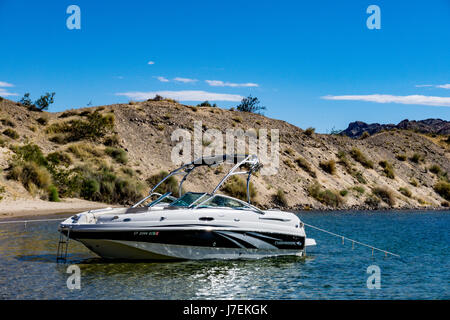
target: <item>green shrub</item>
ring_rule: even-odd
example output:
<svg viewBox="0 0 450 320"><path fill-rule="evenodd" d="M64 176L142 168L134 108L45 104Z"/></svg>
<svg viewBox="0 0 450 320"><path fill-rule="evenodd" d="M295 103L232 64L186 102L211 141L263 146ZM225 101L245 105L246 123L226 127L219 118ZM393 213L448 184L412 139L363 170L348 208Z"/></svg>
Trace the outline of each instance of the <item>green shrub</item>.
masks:
<svg viewBox="0 0 450 320"><path fill-rule="evenodd" d="M113 201L115 202L130 203L134 203L139 200L142 196L142 192L144 187L141 183L131 179L122 177L118 177L114 182L114 196Z"/></svg>
<svg viewBox="0 0 450 320"><path fill-rule="evenodd" d="M128 157L126 151L120 148L107 147L106 149L105 147L105 153L115 160L117 162L121 164L126 164L128 161Z"/></svg>
<svg viewBox="0 0 450 320"><path fill-rule="evenodd" d="M58 190L55 186L51 185L48 190L49 194L49 201L54 202L59 202L60 200Z"/></svg>
<svg viewBox="0 0 450 320"><path fill-rule="evenodd" d="M9 126L14 128L15 127L16 127L15 123L9 119L3 118L5 119L1 119L0 122L4 125Z"/></svg>
<svg viewBox="0 0 450 320"><path fill-rule="evenodd" d="M356 178L358 182L363 184L367 184L367 183L366 179L365 179L363 174L359 171L356 171L351 175Z"/></svg>
<svg viewBox="0 0 450 320"><path fill-rule="evenodd" d="M391 206L394 206L395 204L395 199L394 195L392 191L385 187L375 187L372 191L372 193L386 203Z"/></svg>
<svg viewBox="0 0 450 320"><path fill-rule="evenodd" d="M328 189L322 190L321 186L317 183L313 183L315 184L310 185L308 189L308 191L309 195L320 202L329 206L337 207L338 206L343 203L341 196L338 194Z"/></svg>
<svg viewBox="0 0 450 320"><path fill-rule="evenodd" d="M134 170L130 168L126 167L125 168L121 168L122 172L131 177L133 177L135 174Z"/></svg>
<svg viewBox="0 0 450 320"><path fill-rule="evenodd" d="M419 186L418 185L417 179L416 181L413 177L410 181L410 184L414 186L415 187Z"/></svg>
<svg viewBox="0 0 450 320"><path fill-rule="evenodd" d="M338 193L343 197L344 197L348 194L348 190L342 189L344 190L342 190Z"/></svg>
<svg viewBox="0 0 450 320"><path fill-rule="evenodd" d="M197 107L216 107L218 106L214 103L212 106L209 102L210 101L205 101L199 104L197 104Z"/></svg>
<svg viewBox="0 0 450 320"><path fill-rule="evenodd" d="M242 123L243 120L242 117L236 116L232 118L232 120L238 123Z"/></svg>
<svg viewBox="0 0 450 320"><path fill-rule="evenodd" d="M411 192L408 188L404 187L400 187L398 191L402 194L407 197L411 197L412 193Z"/></svg>
<svg viewBox="0 0 450 320"><path fill-rule="evenodd" d="M172 176L169 178L160 185L155 191L156 192L163 194L167 192L172 192L172 195L178 196L179 192L179 184L174 176ZM146 179L146 181L150 188L151 188L155 187L157 183L161 181L162 179L168 175L168 172L164 171L162 171L157 174L153 175Z"/></svg>
<svg viewBox="0 0 450 320"><path fill-rule="evenodd" d="M62 113L62 114L57 117L60 118L65 118L73 116L77 116L78 114L78 112L74 110L69 110Z"/></svg>
<svg viewBox="0 0 450 320"><path fill-rule="evenodd" d="M365 200L365 203L369 206L373 208L375 208L379 206L380 200L377 196L373 195L368 195Z"/></svg>
<svg viewBox="0 0 450 320"><path fill-rule="evenodd" d="M443 198L448 201L450 201L450 183L445 181L440 181L434 185L434 190Z"/></svg>
<svg viewBox="0 0 450 320"><path fill-rule="evenodd" d="M283 163L290 168L295 168L295 166L291 160L287 158L283 160Z"/></svg>
<svg viewBox="0 0 450 320"><path fill-rule="evenodd" d="M103 143L106 146L115 147L119 146L120 142L119 137L117 134L116 134L106 137Z"/></svg>
<svg viewBox="0 0 450 320"><path fill-rule="evenodd" d="M36 119L37 122L42 125L46 125L48 123L49 119L47 115L44 115Z"/></svg>
<svg viewBox="0 0 450 320"><path fill-rule="evenodd" d="M304 132L304 134L308 135L306 136L311 136L315 133L315 129L316 128L311 127L307 128Z"/></svg>
<svg viewBox="0 0 450 320"><path fill-rule="evenodd" d="M89 110L84 110L86 111L82 111L79 115L79 116L84 117L85 117L92 114L93 113ZM100 112L101 111L99 107L96 111Z"/></svg>
<svg viewBox="0 0 450 320"><path fill-rule="evenodd" d="M383 169L384 174L389 178L392 179L396 178L395 177L395 175L393 167L389 162L384 160L385 161L380 161L379 164Z"/></svg>
<svg viewBox="0 0 450 320"><path fill-rule="evenodd" d="M102 151L94 146L91 145L86 143L76 143L78 144L73 144L68 147L67 151L72 153L77 157L82 160L88 159L89 158L93 156L97 157L101 157L103 155Z"/></svg>
<svg viewBox="0 0 450 320"><path fill-rule="evenodd" d="M338 163L344 167L348 173L352 174L353 173L353 169L350 162L347 157L345 152L341 150L336 155L339 160Z"/></svg>
<svg viewBox="0 0 450 320"><path fill-rule="evenodd" d="M61 134L57 134L49 138L49 141L59 144L65 144L66 140L65 141L65 136Z"/></svg>
<svg viewBox="0 0 450 320"><path fill-rule="evenodd" d="M364 194L365 190L364 187L360 186L353 186L355 187L351 188L360 194Z"/></svg>
<svg viewBox="0 0 450 320"><path fill-rule="evenodd" d="M204 139L202 140L202 144L204 147L208 147L212 142L213 141Z"/></svg>
<svg viewBox="0 0 450 320"><path fill-rule="evenodd" d="M26 161L30 161L35 163L41 166L47 166L47 160L38 145L32 144L26 144L28 145L18 146L14 146L11 148L16 154L16 158L19 159Z"/></svg>
<svg viewBox="0 0 450 320"><path fill-rule="evenodd" d="M396 155L396 159L400 161L405 161L407 158L408 157L404 154L398 154L400 155Z"/></svg>
<svg viewBox="0 0 450 320"><path fill-rule="evenodd" d="M424 161L424 157L421 154L415 153L409 158L410 161L414 163L418 163Z"/></svg>
<svg viewBox="0 0 450 320"><path fill-rule="evenodd" d="M86 199L95 200L99 198L100 196L100 185L98 181L93 178L88 178L83 181L83 183L81 189L81 196Z"/></svg>
<svg viewBox="0 0 450 320"><path fill-rule="evenodd" d="M288 203L284 192L282 189L278 189L276 194L275 194L273 198L274 198L274 202L284 207L288 207Z"/></svg>
<svg viewBox="0 0 450 320"><path fill-rule="evenodd" d="M364 131L362 135L361 134L360 139L365 139L371 136L370 135L367 131Z"/></svg>
<svg viewBox="0 0 450 320"><path fill-rule="evenodd" d="M442 171L439 165L435 164L433 165L429 168L429 171L437 175L438 176L440 176L442 172Z"/></svg>
<svg viewBox="0 0 450 320"><path fill-rule="evenodd" d="M316 176L316 174L314 170L312 170L312 169L307 161L303 158L301 157L299 157L295 159L295 161L299 167L303 169L305 172L309 173L311 177L315 178Z"/></svg>
<svg viewBox="0 0 450 320"><path fill-rule="evenodd" d="M72 159L67 153L63 152L55 152L48 154L46 158L48 162L49 162L55 165L61 165L68 166L72 164Z"/></svg>
<svg viewBox="0 0 450 320"><path fill-rule="evenodd" d="M373 162L367 159L365 155L358 149L357 148L353 148L350 152L350 154L354 160L358 162L366 168L373 168Z"/></svg>
<svg viewBox="0 0 450 320"><path fill-rule="evenodd" d="M19 138L19 134L14 130L10 128L8 128L3 131L3 134L11 138L16 140L17 139Z"/></svg>
<svg viewBox="0 0 450 320"><path fill-rule="evenodd" d="M27 190L30 191L33 189L33 185L39 188L43 189L47 189L51 184L52 180L50 174L45 167L40 166L34 162L27 162L23 163L19 162L15 162L10 165L9 172L7 178L15 180L20 181Z"/></svg>
<svg viewBox="0 0 450 320"><path fill-rule="evenodd" d="M247 201L247 186L246 181L236 176L232 176L223 186L222 188L225 193L232 197L234 197L242 200ZM256 194L256 190L252 183L251 182L249 188L250 194L250 198L253 198Z"/></svg>
<svg viewBox="0 0 450 320"><path fill-rule="evenodd" d="M336 168L335 161L333 160L328 160L330 161L326 161L320 162L319 166L323 169L322 170L332 175L335 174L336 170Z"/></svg>
<svg viewBox="0 0 450 320"><path fill-rule="evenodd" d="M50 125L46 130L47 133L65 133L65 142L71 142L85 139L95 141L103 137L112 131L114 127L114 115L108 114L103 115L96 111L86 116L86 120L76 119Z"/></svg>

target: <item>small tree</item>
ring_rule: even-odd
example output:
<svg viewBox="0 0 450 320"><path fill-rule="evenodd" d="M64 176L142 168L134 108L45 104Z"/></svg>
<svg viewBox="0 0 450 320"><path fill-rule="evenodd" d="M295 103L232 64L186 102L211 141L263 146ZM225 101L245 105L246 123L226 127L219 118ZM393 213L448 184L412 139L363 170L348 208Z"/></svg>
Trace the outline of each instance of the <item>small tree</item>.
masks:
<svg viewBox="0 0 450 320"><path fill-rule="evenodd" d="M27 107L28 107L32 106L32 102L30 98L29 99L30 93L25 93L21 100L19 102L23 105Z"/></svg>
<svg viewBox="0 0 450 320"><path fill-rule="evenodd" d="M197 107L216 107L218 106L214 103L212 106L209 102L210 101L206 101L202 102L203 103L197 105Z"/></svg>
<svg viewBox="0 0 450 320"><path fill-rule="evenodd" d="M53 103L54 102L54 98L55 92L51 93L51 94L47 92L45 96L41 96L35 103L39 111L46 110L48 109L49 105Z"/></svg>
<svg viewBox="0 0 450 320"><path fill-rule="evenodd" d="M242 99L241 102L236 108L238 111L255 113L262 114L261 110L266 110L266 106L261 106L260 103L259 99L257 97L253 97L250 95L247 97Z"/></svg>

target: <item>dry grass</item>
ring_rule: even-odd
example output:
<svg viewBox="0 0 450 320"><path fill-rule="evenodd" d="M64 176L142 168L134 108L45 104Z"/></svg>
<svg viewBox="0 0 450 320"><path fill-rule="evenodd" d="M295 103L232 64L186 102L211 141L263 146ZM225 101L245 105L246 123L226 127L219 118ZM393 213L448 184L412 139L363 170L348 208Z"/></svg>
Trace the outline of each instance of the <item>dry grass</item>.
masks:
<svg viewBox="0 0 450 320"><path fill-rule="evenodd" d="M240 199L244 201L247 201L247 186L246 181L236 176L232 176L225 184L222 188L223 191L230 196L233 197ZM256 190L252 183L250 182L249 190L250 194L250 198L252 198L256 196Z"/></svg>
<svg viewBox="0 0 450 320"><path fill-rule="evenodd" d="M343 203L341 196L337 193L327 189L322 189L322 187L316 182L309 186L308 191L309 195L320 202L329 206L336 207L337 207Z"/></svg>
<svg viewBox="0 0 450 320"><path fill-rule="evenodd" d="M372 191L373 195L377 196L380 199L384 202L391 206L394 206L395 204L395 197L392 191L389 189L385 187L375 187Z"/></svg>
<svg viewBox="0 0 450 320"><path fill-rule="evenodd" d="M278 189L276 194L273 196L273 200L275 203L284 207L288 207L288 204L287 199L285 195L285 193L282 189Z"/></svg>
<svg viewBox="0 0 450 320"><path fill-rule="evenodd" d="M367 158L359 149L355 148L353 148L350 152L350 154L354 160L358 162L366 168L368 168L372 169L374 166L373 167L373 162L368 159Z"/></svg>
<svg viewBox="0 0 450 320"><path fill-rule="evenodd" d="M314 178L316 177L316 173L315 172L311 167L307 161L303 158L301 157L299 157L295 159L295 161L299 167L309 174L310 176Z"/></svg>
<svg viewBox="0 0 450 320"><path fill-rule="evenodd" d="M322 170L329 174L334 175L336 172L336 163L334 160L330 160L328 161L321 161L319 165Z"/></svg>
<svg viewBox="0 0 450 320"><path fill-rule="evenodd" d="M383 169L383 171L386 176L387 177L391 179L395 179L395 173L392 164L385 160L381 161L380 160L379 164Z"/></svg>

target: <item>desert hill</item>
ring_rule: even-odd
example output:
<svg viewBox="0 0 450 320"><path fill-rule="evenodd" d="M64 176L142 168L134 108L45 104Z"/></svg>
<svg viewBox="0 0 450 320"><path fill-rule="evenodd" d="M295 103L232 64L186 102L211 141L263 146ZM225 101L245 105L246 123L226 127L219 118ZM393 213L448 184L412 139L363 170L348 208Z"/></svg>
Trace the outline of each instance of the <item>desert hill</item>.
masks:
<svg viewBox="0 0 450 320"><path fill-rule="evenodd" d="M427 119L418 121L405 119L397 124L382 124L376 123L368 124L364 122L360 121L351 122L347 128L340 133L353 138L359 138L366 132L371 135L379 132L385 130L399 129L410 130L421 133L439 135L450 135L450 121L446 121L441 119Z"/></svg>
<svg viewBox="0 0 450 320"><path fill-rule="evenodd" d="M259 175L253 178L254 202L263 207L284 207L294 209L314 209L441 208L448 206L450 190L447 173L450 169L449 139L447 135L428 135L412 130L396 128L375 133L363 139L353 139L347 136L318 134L312 129L303 130L286 122L265 117L261 115L210 107L187 106L170 100L135 102L69 110L55 113L31 111L16 102L4 99L0 103L0 166L2 170L0 180L0 196L4 199L29 199L38 198L56 200L60 197L76 197L109 203L131 203L148 191L149 186L160 172L175 169L170 156L175 143L171 139L172 131L182 128L193 132L194 121L202 121L203 131L213 128L222 131L231 128L253 129L256 135L260 129L280 129L280 166L278 174L269 176ZM207 191L220 180L224 172L213 169L206 169L189 179L183 186L186 190ZM239 195L240 181L235 181L222 191L234 195ZM204 141L203 147L208 147L208 141Z"/></svg>

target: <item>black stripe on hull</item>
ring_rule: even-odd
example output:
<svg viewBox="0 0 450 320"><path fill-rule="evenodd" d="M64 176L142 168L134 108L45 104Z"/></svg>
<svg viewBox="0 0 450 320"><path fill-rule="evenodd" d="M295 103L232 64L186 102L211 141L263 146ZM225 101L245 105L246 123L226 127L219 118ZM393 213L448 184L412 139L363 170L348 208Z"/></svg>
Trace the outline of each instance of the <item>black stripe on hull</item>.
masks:
<svg viewBox="0 0 450 320"><path fill-rule="evenodd" d="M298 236L274 233L260 232L232 231L227 231L225 236L221 235L219 229L218 232L205 230L164 230L128 231L98 231L92 232L86 231L70 230L70 238L77 240L80 239L102 239L143 242L178 245L189 246L212 247L223 248L245 248L250 249L259 248L250 240L257 239L275 247L278 249L296 249L303 250L306 238ZM245 235L244 238L233 237L233 234ZM67 230L61 231L67 235ZM247 237L248 241L244 241Z"/></svg>

